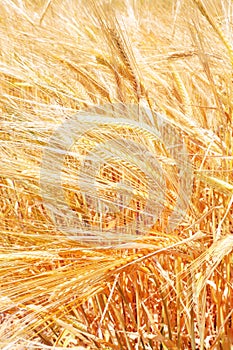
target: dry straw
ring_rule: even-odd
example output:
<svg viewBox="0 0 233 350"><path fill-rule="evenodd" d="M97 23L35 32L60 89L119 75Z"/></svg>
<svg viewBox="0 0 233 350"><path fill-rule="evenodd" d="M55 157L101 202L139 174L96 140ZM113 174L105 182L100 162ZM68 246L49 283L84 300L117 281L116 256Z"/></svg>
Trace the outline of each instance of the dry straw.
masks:
<svg viewBox="0 0 233 350"><path fill-rule="evenodd" d="M232 319L233 299L232 259L233 209L232 61L232 4L231 0L135 1L84 1L64 0L37 1L3 0L0 5L0 150L1 154L0 177L0 349L6 349L145 349L193 349L231 350L233 345L233 323ZM64 158L61 183L64 196L60 205L67 204L79 221L79 236L75 238L75 228L71 225L68 231L60 230L54 218L67 219L65 213L60 213L61 206L56 205L56 192L46 204L41 192L40 176L44 151L56 129L84 110L94 112L93 130L87 130L79 140L79 144L74 143ZM105 153L110 155L96 177L99 187L86 195L81 191L78 179L83 159L93 161L97 144L106 145ZM155 198L149 210L155 211L158 204L160 209L157 220L139 234L138 219L147 206L151 173L155 180L164 186L164 198ZM179 135L176 146L185 145L193 174L190 185L191 195L179 183L180 170L174 158L174 148L167 149L167 142L174 142L174 135ZM48 176L43 183L52 187L56 181L52 175L64 151L58 138L48 163ZM142 145L147 152L139 157L126 151L134 144ZM152 131L157 130L161 122L159 115L166 121L164 131L155 137ZM155 154L161 168L152 169L149 154ZM120 213L114 209L125 198L132 198ZM94 203L98 203L99 195L106 204L95 211ZM157 169L161 169L165 182L159 182ZM126 107L132 104L136 105L133 116ZM179 202L179 216L171 215ZM105 108L118 105L117 113ZM114 124L109 118L112 112L116 118ZM119 134L125 141L120 145ZM86 188L91 184L83 179ZM181 162L181 169L185 169L185 162ZM143 123L147 124L148 130L142 128ZM62 134L64 141L70 135ZM94 239L90 240L90 232L94 234ZM173 219L175 224L168 230Z"/></svg>

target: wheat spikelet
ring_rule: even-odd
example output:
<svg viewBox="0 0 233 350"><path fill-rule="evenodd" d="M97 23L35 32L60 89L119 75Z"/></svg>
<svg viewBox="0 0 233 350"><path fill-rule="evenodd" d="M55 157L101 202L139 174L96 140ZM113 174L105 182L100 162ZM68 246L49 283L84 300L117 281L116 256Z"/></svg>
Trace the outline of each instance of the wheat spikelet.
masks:
<svg viewBox="0 0 233 350"><path fill-rule="evenodd" d="M173 71L174 79L175 80L180 92L180 94L182 97L182 98L184 105L184 111L188 116L192 116L192 112L191 103L189 96L185 87L180 77L179 73L175 70L174 66L171 66Z"/></svg>

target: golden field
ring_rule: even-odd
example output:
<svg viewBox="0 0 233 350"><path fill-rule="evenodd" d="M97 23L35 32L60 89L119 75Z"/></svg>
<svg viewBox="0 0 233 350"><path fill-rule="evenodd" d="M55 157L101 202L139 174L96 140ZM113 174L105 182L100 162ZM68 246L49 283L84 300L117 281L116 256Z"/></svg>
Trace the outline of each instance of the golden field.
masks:
<svg viewBox="0 0 233 350"><path fill-rule="evenodd" d="M0 175L0 349L104 349L229 350L233 348L233 235L233 28L233 3L229 0L163 0L96 0L2 0L0 6L0 152L1 156Z"/></svg>

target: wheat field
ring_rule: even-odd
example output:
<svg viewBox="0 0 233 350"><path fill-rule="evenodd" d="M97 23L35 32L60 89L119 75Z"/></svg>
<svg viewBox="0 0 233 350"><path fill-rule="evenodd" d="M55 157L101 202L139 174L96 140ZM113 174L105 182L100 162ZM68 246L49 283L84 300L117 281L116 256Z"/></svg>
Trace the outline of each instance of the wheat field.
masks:
<svg viewBox="0 0 233 350"><path fill-rule="evenodd" d="M0 4L0 153L0 348L4 350L45 349L162 350L196 349L233 350L233 132L233 4L231 0L16 0L2 0Z"/></svg>

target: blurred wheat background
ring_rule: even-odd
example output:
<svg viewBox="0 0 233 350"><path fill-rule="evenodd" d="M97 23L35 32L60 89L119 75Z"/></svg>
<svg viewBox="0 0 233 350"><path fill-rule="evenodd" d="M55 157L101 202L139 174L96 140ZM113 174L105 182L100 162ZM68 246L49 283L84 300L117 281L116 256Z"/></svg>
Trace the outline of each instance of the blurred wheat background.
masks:
<svg viewBox="0 0 233 350"><path fill-rule="evenodd" d="M233 98L233 4L231 0L163 0L105 0L2 0L0 4L0 202L0 349L128 349L208 349L227 350L233 348L233 254L233 130L232 102ZM78 146L74 143L64 159L61 182L66 204L76 216L79 223L78 235L71 223L67 230L60 230L53 219L60 207L56 207L56 189L46 205L40 188L54 185L53 175L60 158L62 149L59 141L53 144L54 152L47 154L46 175L41 186L41 170L44 151L56 129L83 110L95 111L95 119L89 119L96 129L85 132ZM118 187L113 184L129 183L133 198L129 207L125 206L121 212L102 212L93 208L92 188L88 186L89 196L82 193L77 181L81 162L77 155L86 157L97 143L109 141L109 158L104 162L98 175L98 189L95 194L103 199L109 208L119 205ZM154 173L159 174L148 161L146 152L141 158L126 153L131 140L156 153L164 173L164 200L157 220L138 233L137 225L138 215L145 209L150 183ZM192 173L185 173L187 186L181 189L178 177L178 170L164 145L170 136L178 135L186 148ZM134 116L126 109L129 104L146 110L142 121L148 125L147 132L132 126L132 120L137 120L137 108ZM162 115L166 122L167 131L155 142L151 129L156 129L158 115ZM183 203L177 223L168 231L168 224L177 201ZM114 141L118 134L126 141L121 145ZM121 187L121 196L127 195L129 188ZM156 200L149 203L153 213L157 204ZM119 106L116 110L109 112L105 106ZM109 114L114 115L115 125L109 120Z"/></svg>

